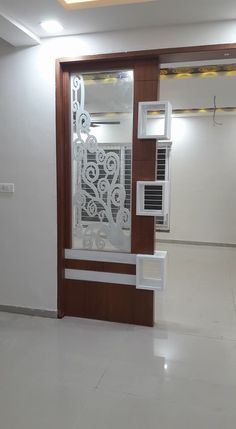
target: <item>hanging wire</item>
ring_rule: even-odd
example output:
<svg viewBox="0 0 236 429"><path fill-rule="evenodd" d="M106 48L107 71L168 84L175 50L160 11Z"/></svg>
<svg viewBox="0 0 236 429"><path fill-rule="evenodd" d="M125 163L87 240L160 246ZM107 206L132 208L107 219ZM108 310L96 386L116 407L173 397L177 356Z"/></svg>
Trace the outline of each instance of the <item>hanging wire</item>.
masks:
<svg viewBox="0 0 236 429"><path fill-rule="evenodd" d="M213 126L222 126L223 124L224 123L217 122L216 119L216 112L217 108L216 103L216 96L214 96L214 102L213 100L214 105L213 116Z"/></svg>

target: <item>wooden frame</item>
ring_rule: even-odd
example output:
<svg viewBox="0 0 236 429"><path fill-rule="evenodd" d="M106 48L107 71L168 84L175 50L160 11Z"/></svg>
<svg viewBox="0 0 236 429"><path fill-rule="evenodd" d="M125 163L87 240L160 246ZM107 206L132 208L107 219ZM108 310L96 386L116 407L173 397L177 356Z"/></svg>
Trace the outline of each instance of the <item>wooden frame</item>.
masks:
<svg viewBox="0 0 236 429"><path fill-rule="evenodd" d="M98 66L98 64L106 61L127 60L131 61L135 59L145 60L150 59L154 59L158 60L160 64L165 64L179 62L183 62L226 59L236 58L236 43L230 43L226 44L206 45L194 46L190 46L171 48L164 48L158 49L123 52L118 52L106 54L92 55L82 56L74 58L61 58L55 62L63 68L69 65L74 66L80 63L80 67L84 63L94 63L95 60Z"/></svg>
<svg viewBox="0 0 236 429"><path fill-rule="evenodd" d="M80 315L87 314L87 317L103 318L116 321L141 324L153 326L154 314L153 291L136 291L135 285L131 289L126 285L111 284L109 290L107 285L99 283L99 291L92 288L97 287L90 283L89 287L84 288L84 283L78 280L76 288L73 281L64 280L64 270L68 265L64 258L64 248L71 248L72 239L71 234L71 186L70 135L68 114L69 110L69 73L75 70L79 71L123 69L132 68L134 72L134 106L133 113L134 117L133 132L133 169L136 173L132 179L132 225L131 252L135 254L140 253L152 254L154 250L154 218L136 218L136 178L155 180L155 139L149 142L148 151L137 137L138 111L138 101L156 100L158 93L158 83L159 67L157 59L141 60L137 59L129 60L120 59L97 62L89 61L71 63L58 61L57 66L57 161L58 197L58 310L58 316L75 315L75 306L74 301L80 302L84 300L86 309L85 314L82 308L78 309ZM96 311L95 307L91 305L89 301L94 300L94 292L98 302L102 295L107 309ZM120 269L119 265L106 265L107 271L115 273ZM122 315L122 305L123 301L127 301L127 312ZM88 267L93 270L96 264L90 263ZM69 294L74 295L74 299L70 299ZM142 316L140 310L143 306ZM112 315L114 311L114 319Z"/></svg>
<svg viewBox="0 0 236 429"><path fill-rule="evenodd" d="M151 160L155 160L155 141L150 141L148 145L140 144L137 137L138 101L156 101L158 90L158 63L164 63L218 59L222 59L226 53L230 55L226 58L236 58L236 44L223 44L225 45L199 46L106 54L91 56L83 56L78 58L60 59L56 61L56 122L57 144L57 182L58 204L58 318L65 316L65 287L72 292L70 305L72 309L70 315L75 315L75 304L73 300L75 281L64 280L64 270L66 266L77 266L76 262L66 262L64 258L64 248L71 248L71 192L64 192L71 186L70 181L70 152L63 142L70 140L69 120L65 112L69 112L69 73L78 70L82 71L115 69L120 68L133 68L135 73L134 94L134 118L133 137L134 147L133 151L132 206L132 226L135 231L145 231L145 234L132 234L131 253L154 254L154 219L141 217L136 217L136 180L155 180L155 169L154 164ZM100 284L102 288L102 296L98 297L96 286L92 284L88 285L84 283L80 285L81 290L80 315L86 318L88 314L102 319L120 321L125 321L129 323L145 324L152 327L154 322L153 292L138 290L131 286L122 285L113 286L114 299L110 303L107 313L102 306L99 315L94 309L93 302L89 302L88 293L94 294L96 300L100 300L102 305L105 298L109 300L111 286L107 284ZM130 318L130 307L124 304L122 293L126 294L127 299L134 302L133 314ZM147 311L139 315L137 309L145 300ZM109 319L111 311L115 314L114 319ZM120 318L120 312L124 313L124 319ZM114 272L112 267L105 267L109 270ZM114 309L114 300L117 302ZM100 265L101 270L105 269ZM120 270L119 266L115 270ZM133 273L133 268L129 268ZM87 313L84 308L88 309ZM149 239L153 236L153 240Z"/></svg>

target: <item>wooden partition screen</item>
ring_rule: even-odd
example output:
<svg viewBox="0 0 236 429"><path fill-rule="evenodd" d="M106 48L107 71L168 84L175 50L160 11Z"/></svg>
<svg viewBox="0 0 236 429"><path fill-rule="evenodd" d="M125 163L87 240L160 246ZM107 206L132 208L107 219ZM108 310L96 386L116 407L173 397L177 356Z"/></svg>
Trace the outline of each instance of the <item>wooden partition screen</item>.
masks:
<svg viewBox="0 0 236 429"><path fill-rule="evenodd" d="M71 73L76 73L129 68L133 70L134 80L133 122L132 179L131 251L131 255L142 254L154 254L154 217L136 216L136 180L155 180L155 141L145 142L137 139L138 101L154 101L158 99L159 81L159 63L157 59L144 60L140 59L108 61L97 59L90 61L57 63L57 167L58 189L58 226L59 292L58 296L59 318L65 315L153 326L154 320L154 300L153 291L137 290L135 285L112 283L114 273L125 274L136 276L136 267L134 257L130 263L97 260L97 254L91 249L92 260L73 259L73 256L65 258L65 250L72 249L72 240L71 161L70 114L70 93L69 82ZM66 269L110 273L110 282L80 280L64 278Z"/></svg>
<svg viewBox="0 0 236 429"><path fill-rule="evenodd" d="M56 93L57 133L57 180L58 202L58 318L66 315L151 326L154 324L154 291L136 289L135 284L126 284L112 281L120 276L135 277L136 271L135 254L154 254L154 217L136 216L136 181L142 181L155 180L155 141L145 142L137 138L138 112L138 102L143 101L157 101L159 94L159 63L215 59L224 58L225 53L233 59L236 55L236 44L227 45L201 46L123 53L58 60L56 66ZM129 69L133 71L133 88L134 92L133 111L132 194L131 233L131 247L130 252L124 259L114 256L113 260L107 254L102 257L92 250L81 253L82 257L75 257L72 247L72 188L71 181L72 173L71 146L70 77L72 73L82 73L93 72L122 69ZM89 273L90 280L78 278L69 278L65 274L67 270L75 272ZM101 281L102 277L107 281Z"/></svg>

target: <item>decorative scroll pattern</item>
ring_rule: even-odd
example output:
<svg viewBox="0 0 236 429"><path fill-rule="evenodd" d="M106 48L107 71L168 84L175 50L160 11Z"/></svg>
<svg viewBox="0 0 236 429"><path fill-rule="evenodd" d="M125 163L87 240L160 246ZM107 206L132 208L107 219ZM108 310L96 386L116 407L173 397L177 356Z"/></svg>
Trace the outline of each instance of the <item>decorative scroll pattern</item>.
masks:
<svg viewBox="0 0 236 429"><path fill-rule="evenodd" d="M73 222L73 230L74 236L78 239L83 249L111 250L130 251L130 212L125 206L126 193L124 185L120 184L121 171L120 158L117 153L111 151L105 152L99 145L95 136L90 134L90 129L91 121L89 113L84 110L85 92L83 76L71 75L71 86L73 150L73 164L75 168L73 170L73 208L74 217ZM100 220L97 222L86 222L82 221L82 211L86 212L88 219L96 217ZM93 154L94 163L88 160L91 158L90 154Z"/></svg>

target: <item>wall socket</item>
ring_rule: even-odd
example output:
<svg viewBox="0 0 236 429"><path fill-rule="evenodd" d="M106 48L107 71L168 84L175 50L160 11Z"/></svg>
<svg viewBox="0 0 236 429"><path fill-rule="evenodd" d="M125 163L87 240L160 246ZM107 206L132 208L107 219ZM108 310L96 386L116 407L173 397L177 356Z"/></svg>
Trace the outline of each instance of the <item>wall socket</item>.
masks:
<svg viewBox="0 0 236 429"><path fill-rule="evenodd" d="M14 184L12 183L0 183L0 193L14 193Z"/></svg>

